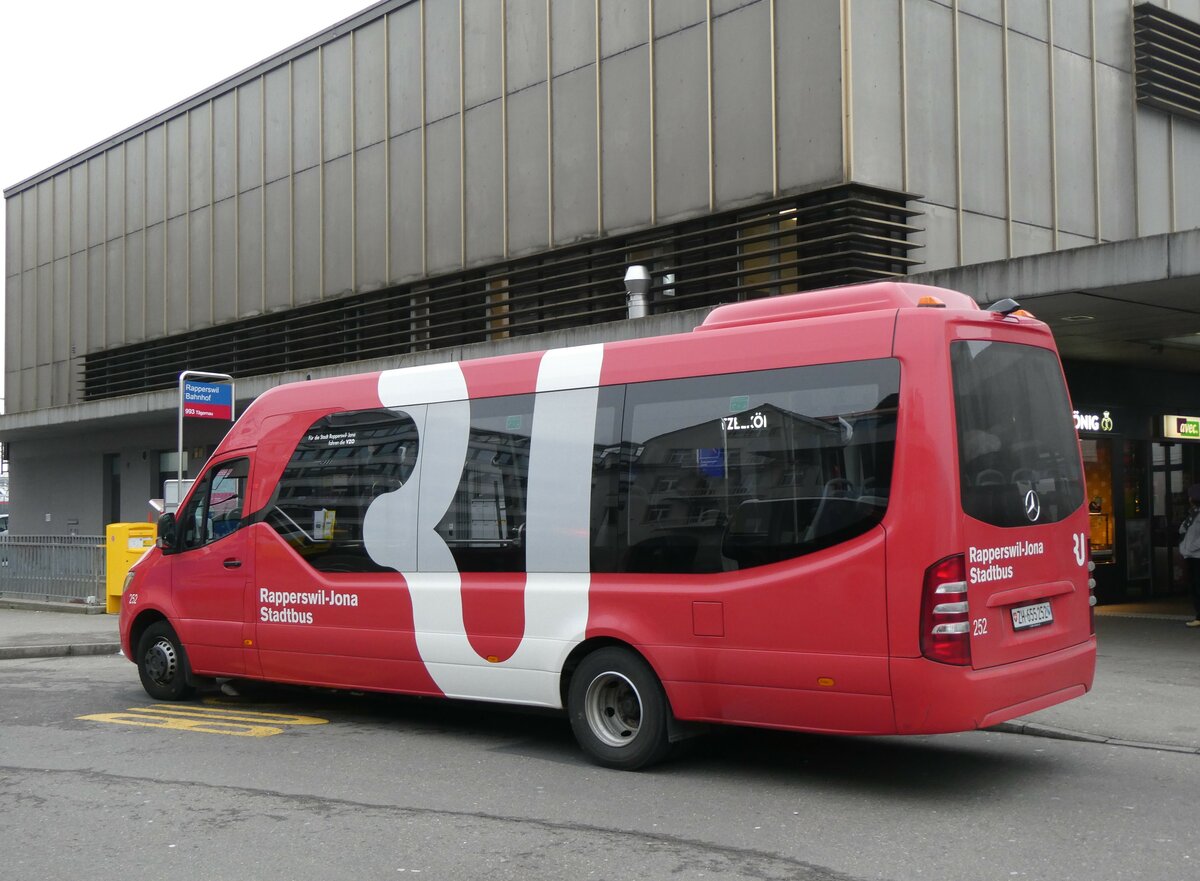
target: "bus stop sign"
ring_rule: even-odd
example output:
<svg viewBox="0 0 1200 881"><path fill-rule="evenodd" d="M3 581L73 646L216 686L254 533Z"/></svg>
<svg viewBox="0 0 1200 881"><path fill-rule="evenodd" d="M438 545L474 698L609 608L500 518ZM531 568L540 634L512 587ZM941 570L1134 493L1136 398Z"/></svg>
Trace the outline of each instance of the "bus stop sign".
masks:
<svg viewBox="0 0 1200 881"><path fill-rule="evenodd" d="M183 413L184 417L230 420L232 416L232 388L231 384L201 382L185 379L183 387Z"/></svg>

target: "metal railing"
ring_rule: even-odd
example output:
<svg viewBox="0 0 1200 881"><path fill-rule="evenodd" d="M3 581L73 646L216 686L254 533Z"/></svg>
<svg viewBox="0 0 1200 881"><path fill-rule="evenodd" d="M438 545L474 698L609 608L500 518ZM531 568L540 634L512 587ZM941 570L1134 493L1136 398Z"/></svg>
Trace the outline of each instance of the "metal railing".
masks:
<svg viewBox="0 0 1200 881"><path fill-rule="evenodd" d="M91 598L100 603L105 601L105 541L103 536L23 536L0 534L0 595L29 599L84 602Z"/></svg>

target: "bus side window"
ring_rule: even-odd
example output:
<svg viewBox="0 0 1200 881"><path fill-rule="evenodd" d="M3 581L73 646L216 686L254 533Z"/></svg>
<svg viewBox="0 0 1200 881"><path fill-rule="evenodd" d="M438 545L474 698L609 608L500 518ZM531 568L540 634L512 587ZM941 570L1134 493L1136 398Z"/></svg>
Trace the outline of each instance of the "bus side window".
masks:
<svg viewBox="0 0 1200 881"><path fill-rule="evenodd" d="M449 548L459 572L520 572L525 570L526 558L525 532L530 449L534 400L533 394L472 400L468 448L455 499L435 529Z"/></svg>
<svg viewBox="0 0 1200 881"><path fill-rule="evenodd" d="M621 421L624 404L625 386L604 387L599 390L593 451L590 527L591 537L591 571L596 572L618 572L624 540L623 505L630 503L623 500L623 478L628 471L629 449L621 443Z"/></svg>
<svg viewBox="0 0 1200 881"><path fill-rule="evenodd" d="M197 548L218 540L237 530L242 524L242 513L250 462L245 457L217 464L210 468L200 482L197 489L179 519L182 526L182 538L181 545L183 549Z"/></svg>
<svg viewBox="0 0 1200 881"><path fill-rule="evenodd" d="M311 567L324 572L380 571L384 568L375 563L367 553L363 538L363 526L370 504L379 496L397 490L409 479L415 465L418 439L415 424L407 414L380 409L334 413L317 420L302 437L283 472L263 518Z"/></svg>
<svg viewBox="0 0 1200 881"><path fill-rule="evenodd" d="M867 531L882 519L888 500L894 449L899 367L893 360L880 360L634 384L627 387L623 447L628 453L627 485L624 489L627 545L619 572L705 573L735 570L781 561L839 543Z"/></svg>

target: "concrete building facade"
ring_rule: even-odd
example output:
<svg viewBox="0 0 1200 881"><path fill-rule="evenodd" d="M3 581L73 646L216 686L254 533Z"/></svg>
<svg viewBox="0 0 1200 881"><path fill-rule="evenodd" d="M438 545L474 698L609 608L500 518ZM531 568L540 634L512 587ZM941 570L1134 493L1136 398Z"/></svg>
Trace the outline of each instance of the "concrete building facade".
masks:
<svg viewBox="0 0 1200 881"><path fill-rule="evenodd" d="M918 273L988 301L1011 295L1031 302L1059 333L1074 396L1130 413L1108 455L1109 507L1124 506L1126 472L1144 475L1146 508L1109 521L1116 585L1143 584L1127 564L1134 521L1172 518L1176 483L1200 478L1190 445L1166 444L1154 420L1200 409L1194 381L1200 311L1192 246L1200 218L1195 166L1200 147L1200 0L805 0L386 0L6 190L6 413L0 424L11 464L13 533L97 533L110 520L141 520L175 464L176 376L186 368L235 374L242 402L281 380L689 328L718 302ZM628 321L621 278L630 263L646 264L653 277L649 317ZM189 422L185 446L193 472L227 426ZM1176 585L1168 546L1148 536L1164 572L1161 592ZM1140 387L1160 392L1148 409Z"/></svg>

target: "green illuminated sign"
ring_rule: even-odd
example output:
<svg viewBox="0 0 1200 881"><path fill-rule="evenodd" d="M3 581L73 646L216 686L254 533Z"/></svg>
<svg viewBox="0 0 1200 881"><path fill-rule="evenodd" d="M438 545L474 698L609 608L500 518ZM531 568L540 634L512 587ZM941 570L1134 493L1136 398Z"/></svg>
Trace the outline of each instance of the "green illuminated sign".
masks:
<svg viewBox="0 0 1200 881"><path fill-rule="evenodd" d="M1200 416L1174 415L1165 415L1163 419L1163 434L1165 439L1177 439L1200 440Z"/></svg>

